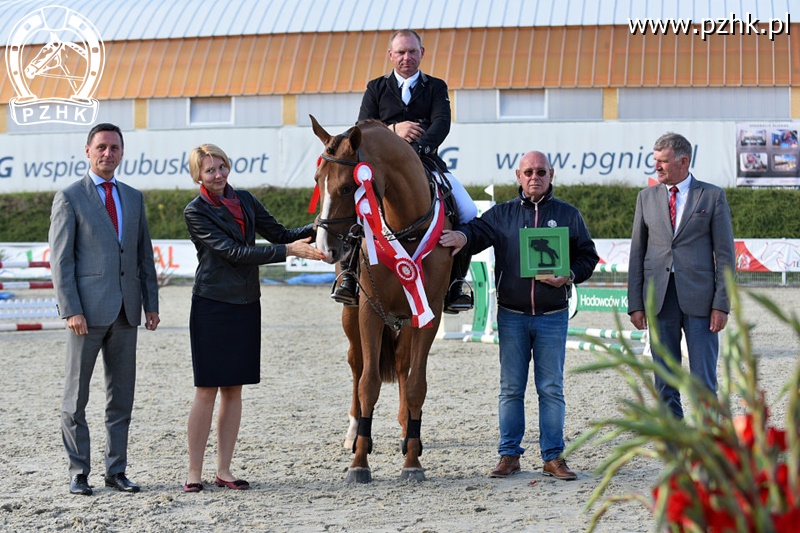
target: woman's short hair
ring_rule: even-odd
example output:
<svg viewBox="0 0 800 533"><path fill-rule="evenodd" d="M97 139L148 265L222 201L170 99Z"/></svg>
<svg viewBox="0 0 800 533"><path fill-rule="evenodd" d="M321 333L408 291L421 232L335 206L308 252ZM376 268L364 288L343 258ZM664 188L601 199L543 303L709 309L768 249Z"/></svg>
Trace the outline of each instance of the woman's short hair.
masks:
<svg viewBox="0 0 800 533"><path fill-rule="evenodd" d="M226 166L230 169L231 167L230 161L226 153L220 148L214 144L206 143L194 148L189 155L189 165L191 177L195 183L200 183L200 174L203 160L208 156L217 157L223 160Z"/></svg>

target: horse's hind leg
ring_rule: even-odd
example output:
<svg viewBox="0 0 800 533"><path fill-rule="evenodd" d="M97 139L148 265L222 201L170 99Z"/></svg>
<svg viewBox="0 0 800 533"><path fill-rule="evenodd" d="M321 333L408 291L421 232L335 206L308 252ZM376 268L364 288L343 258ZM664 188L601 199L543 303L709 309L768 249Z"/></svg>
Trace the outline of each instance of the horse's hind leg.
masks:
<svg viewBox="0 0 800 533"><path fill-rule="evenodd" d="M410 330L406 329L399 334L395 361L398 385L399 403L397 419L401 427L400 439L401 449L405 455L405 445L409 415L407 399L407 383L410 361L408 354L408 337Z"/></svg>
<svg viewBox="0 0 800 533"><path fill-rule="evenodd" d="M358 312L357 308L353 308L345 307L343 312L342 319L343 328L350 342L348 353L348 361L352 374L352 394L351 405L349 413L349 424L343 445L345 449L352 450L354 442L356 438L358 420L360 413L360 408L358 394L358 385L363 369L363 358L361 348L358 323Z"/></svg>
<svg viewBox="0 0 800 533"><path fill-rule="evenodd" d="M357 391L358 375L354 369L353 371L353 388L351 408L348 416L349 422L343 445L344 448L351 451L356 437L358 421L358 402Z"/></svg>

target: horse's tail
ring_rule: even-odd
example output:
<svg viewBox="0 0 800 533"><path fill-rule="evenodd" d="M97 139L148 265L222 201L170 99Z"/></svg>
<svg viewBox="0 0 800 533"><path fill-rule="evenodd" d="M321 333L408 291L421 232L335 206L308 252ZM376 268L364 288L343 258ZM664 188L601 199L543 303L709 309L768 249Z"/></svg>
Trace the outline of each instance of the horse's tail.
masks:
<svg viewBox="0 0 800 533"><path fill-rule="evenodd" d="M381 382L385 383L392 383L397 381L396 360L396 334L389 326L384 326L382 334L381 350L379 366Z"/></svg>

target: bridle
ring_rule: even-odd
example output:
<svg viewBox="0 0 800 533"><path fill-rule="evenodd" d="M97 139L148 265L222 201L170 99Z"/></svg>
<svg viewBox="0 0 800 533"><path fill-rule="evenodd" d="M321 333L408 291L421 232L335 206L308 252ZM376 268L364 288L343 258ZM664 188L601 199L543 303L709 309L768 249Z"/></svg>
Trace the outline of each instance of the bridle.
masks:
<svg viewBox="0 0 800 533"><path fill-rule="evenodd" d="M346 240L350 238L356 238L360 237L360 227L356 222L358 217L354 216L328 219L318 218L317 224L339 240ZM396 232L386 225L389 233L386 237L396 239L402 242L416 242L421 236L420 230L424 230L423 226L432 219L435 209L435 201L432 201L427 213L408 227L402 230ZM339 158L323 153L320 158L328 162L354 167L362 162L362 156L360 148L356 152L357 160ZM341 224L349 222L353 223L348 231L347 235L329 229L331 224ZM433 181L429 179L430 183L432 200L435 200L435 185ZM378 201L382 209L382 198L378 196ZM349 136L346 132L343 136L347 137Z"/></svg>
<svg viewBox="0 0 800 533"><path fill-rule="evenodd" d="M317 218L317 226L322 228L330 234L342 241L349 241L360 237L360 227L357 223L357 218L354 212L353 216L334 218ZM356 161L334 157L324 153L319 157L326 161L353 167L357 166L361 159L360 148L357 154L358 159ZM346 222L351 224L347 234L335 231L329 226L332 224L345 224Z"/></svg>

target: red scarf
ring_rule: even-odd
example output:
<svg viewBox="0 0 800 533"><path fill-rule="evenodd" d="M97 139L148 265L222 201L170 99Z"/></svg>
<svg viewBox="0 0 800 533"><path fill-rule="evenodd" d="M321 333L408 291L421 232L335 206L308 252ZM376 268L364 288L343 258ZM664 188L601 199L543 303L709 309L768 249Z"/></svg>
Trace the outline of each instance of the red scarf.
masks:
<svg viewBox="0 0 800 533"><path fill-rule="evenodd" d="M232 187L227 183L222 196L215 195L211 193L201 183L200 188L201 195L214 206L227 208L234 218L244 236L246 236L244 216L240 201L233 191Z"/></svg>

